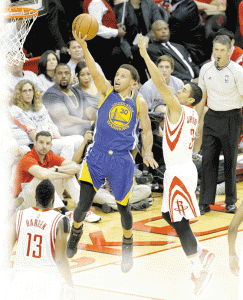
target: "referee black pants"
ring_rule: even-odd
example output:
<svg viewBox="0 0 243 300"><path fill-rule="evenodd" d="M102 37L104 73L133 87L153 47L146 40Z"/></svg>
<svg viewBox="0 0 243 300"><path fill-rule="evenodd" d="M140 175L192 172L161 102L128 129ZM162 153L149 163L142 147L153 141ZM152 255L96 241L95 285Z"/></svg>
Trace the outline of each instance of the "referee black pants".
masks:
<svg viewBox="0 0 243 300"><path fill-rule="evenodd" d="M219 157L222 148L223 151L226 194L225 202L226 206L234 204L237 200L236 185L236 169L238 149L238 144L240 136L242 121L241 109L237 109L226 111L214 111L209 109L204 118L203 136L202 147L202 170L199 205L211 204L215 203L216 190L218 173Z"/></svg>

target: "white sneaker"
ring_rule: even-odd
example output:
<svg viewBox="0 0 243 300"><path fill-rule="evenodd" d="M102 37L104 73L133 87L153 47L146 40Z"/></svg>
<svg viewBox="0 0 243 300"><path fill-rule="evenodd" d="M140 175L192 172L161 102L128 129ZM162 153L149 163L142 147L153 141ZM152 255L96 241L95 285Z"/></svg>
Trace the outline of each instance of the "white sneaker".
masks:
<svg viewBox="0 0 243 300"><path fill-rule="evenodd" d="M71 211L69 211L65 213L65 217L66 215L69 220L70 224L71 227L73 224L73 212Z"/></svg>
<svg viewBox="0 0 243 300"><path fill-rule="evenodd" d="M196 278L192 272L191 279L195 285L194 294L197 295L201 294L205 289L212 276L212 273L210 273L204 270L202 270L200 274L200 277Z"/></svg>
<svg viewBox="0 0 243 300"><path fill-rule="evenodd" d="M83 219L87 222L93 223L98 222L101 220L101 217L97 215L90 209L87 213L85 219Z"/></svg>
<svg viewBox="0 0 243 300"><path fill-rule="evenodd" d="M224 195L225 193L225 182L221 182L223 183L217 184L216 192L216 195Z"/></svg>
<svg viewBox="0 0 243 300"><path fill-rule="evenodd" d="M215 257L215 256L216 255L211 252L205 249L204 250L203 248L202 253L199 257L201 263L203 267L203 268L204 271L208 271L210 266L212 263Z"/></svg>

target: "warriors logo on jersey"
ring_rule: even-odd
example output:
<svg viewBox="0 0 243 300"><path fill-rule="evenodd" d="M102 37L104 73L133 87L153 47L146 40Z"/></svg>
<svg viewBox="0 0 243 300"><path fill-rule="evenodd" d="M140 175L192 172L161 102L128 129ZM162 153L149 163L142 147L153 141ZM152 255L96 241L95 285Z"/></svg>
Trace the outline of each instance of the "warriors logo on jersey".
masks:
<svg viewBox="0 0 243 300"><path fill-rule="evenodd" d="M129 128L129 124L131 120L132 116L132 114L134 111L130 105L122 102L118 102L120 103L113 104L112 108L110 109L109 116L108 124L114 129L117 130L124 130L128 128Z"/></svg>

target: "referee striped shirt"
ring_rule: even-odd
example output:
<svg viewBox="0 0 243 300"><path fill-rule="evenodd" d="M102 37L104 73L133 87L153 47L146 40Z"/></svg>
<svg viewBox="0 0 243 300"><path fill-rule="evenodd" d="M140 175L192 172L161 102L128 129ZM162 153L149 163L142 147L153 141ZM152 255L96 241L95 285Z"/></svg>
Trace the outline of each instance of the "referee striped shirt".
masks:
<svg viewBox="0 0 243 300"><path fill-rule="evenodd" d="M243 100L241 96L243 95L243 67L232 61L230 59L229 62L225 67L221 68L216 68L215 62L212 61L203 65L200 71L199 78L199 85L203 92L207 91L207 104L209 108L215 111L226 111L234 109L240 109L243 105Z"/></svg>

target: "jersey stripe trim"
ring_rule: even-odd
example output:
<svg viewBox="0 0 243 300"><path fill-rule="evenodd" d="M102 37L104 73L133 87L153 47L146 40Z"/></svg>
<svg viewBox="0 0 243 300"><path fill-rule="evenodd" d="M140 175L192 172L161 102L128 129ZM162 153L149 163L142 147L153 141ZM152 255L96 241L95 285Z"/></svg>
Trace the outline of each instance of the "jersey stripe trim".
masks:
<svg viewBox="0 0 243 300"><path fill-rule="evenodd" d="M19 237L21 225L23 216L23 211L19 211L17 217L17 242Z"/></svg>
<svg viewBox="0 0 243 300"><path fill-rule="evenodd" d="M99 109L101 106L107 98L112 91L113 91L113 86L108 92L104 98L98 106Z"/></svg>
<svg viewBox="0 0 243 300"><path fill-rule="evenodd" d="M165 123L165 131L167 143L171 151L173 151L175 148L178 142L181 135L182 130L185 119L185 111L183 110L182 116L180 121L177 127L173 130L171 130L169 124L167 115L166 114ZM177 130L178 132L176 136L172 142L172 136Z"/></svg>
<svg viewBox="0 0 243 300"><path fill-rule="evenodd" d="M57 225L60 219L64 217L63 215L57 215L53 221L51 228L50 235L51 252L53 258L55 261L55 245L56 235L56 231Z"/></svg>

